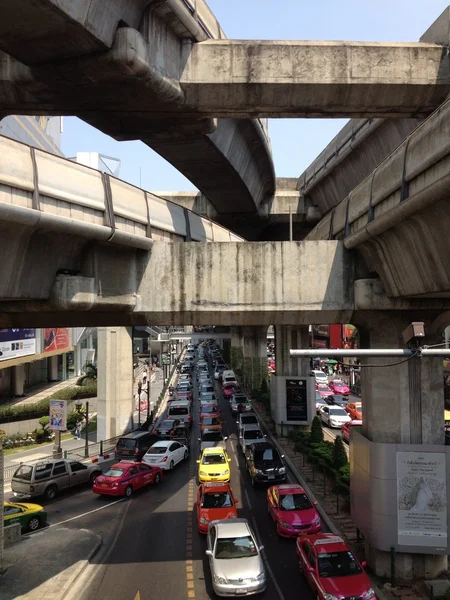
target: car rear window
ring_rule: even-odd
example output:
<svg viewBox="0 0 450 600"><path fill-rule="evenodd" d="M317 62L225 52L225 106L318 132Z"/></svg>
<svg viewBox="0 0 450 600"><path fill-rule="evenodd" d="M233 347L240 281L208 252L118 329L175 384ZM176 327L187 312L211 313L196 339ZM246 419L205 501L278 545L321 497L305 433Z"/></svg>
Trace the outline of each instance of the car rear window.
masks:
<svg viewBox="0 0 450 600"><path fill-rule="evenodd" d="M183 407L177 406L179 407L170 407L169 410L169 414L170 416L175 415L187 415L189 414L188 407Z"/></svg>
<svg viewBox="0 0 450 600"><path fill-rule="evenodd" d="M123 449L134 450L136 446L136 441L135 439L125 438L120 438L118 442L117 447L121 449Z"/></svg>
<svg viewBox="0 0 450 600"><path fill-rule="evenodd" d="M203 433L201 440L202 442L217 441L223 441L223 437L221 433L221 432L218 431L216 432Z"/></svg>
<svg viewBox="0 0 450 600"><path fill-rule="evenodd" d="M225 383L229 383L234 382L236 381L234 377L225 377L224 380Z"/></svg>
<svg viewBox="0 0 450 600"><path fill-rule="evenodd" d="M32 471L33 471L33 467L28 465L22 465L18 467L13 476L15 478L21 479L27 481L31 481Z"/></svg>
<svg viewBox="0 0 450 600"><path fill-rule="evenodd" d="M262 439L263 437L263 435L261 431L259 430L252 430L248 431L244 431L244 438L247 440L258 439Z"/></svg>
<svg viewBox="0 0 450 600"><path fill-rule="evenodd" d="M258 424L258 420L257 420L256 416L252 415L248 415L246 416L242 415L241 418L241 423L244 424Z"/></svg>
<svg viewBox="0 0 450 600"><path fill-rule="evenodd" d="M104 476L111 477L121 477L125 472L125 470L123 469L110 469L104 473Z"/></svg>
<svg viewBox="0 0 450 600"><path fill-rule="evenodd" d="M151 447L147 452L147 454L165 454L167 449L167 447L155 446L153 447Z"/></svg>

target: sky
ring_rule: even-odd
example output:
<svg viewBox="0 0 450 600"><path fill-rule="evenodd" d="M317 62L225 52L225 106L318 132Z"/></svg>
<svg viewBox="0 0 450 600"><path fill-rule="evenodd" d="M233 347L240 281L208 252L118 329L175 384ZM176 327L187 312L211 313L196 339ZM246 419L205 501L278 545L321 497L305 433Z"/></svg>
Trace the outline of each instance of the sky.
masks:
<svg viewBox="0 0 450 600"><path fill-rule="evenodd" d="M431 24L449 4L450 0L374 0L370 3L356 0L209 0L209 5L219 21L227 37L236 39L325 40L397 42L416 42ZM97 152L121 159L120 177L131 183L152 191L174 190L187 191L197 189L187 179L156 153L139 141L129 142L118 142L74 117L65 117L61 151L67 156L73 156L80 151ZM272 119L268 122L277 177L298 177L341 129L346 121L341 119Z"/></svg>

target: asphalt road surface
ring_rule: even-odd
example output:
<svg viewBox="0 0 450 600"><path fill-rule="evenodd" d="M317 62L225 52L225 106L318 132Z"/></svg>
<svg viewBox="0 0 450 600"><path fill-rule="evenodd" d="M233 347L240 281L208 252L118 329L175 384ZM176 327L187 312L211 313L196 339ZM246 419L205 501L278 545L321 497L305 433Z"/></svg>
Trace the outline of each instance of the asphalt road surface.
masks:
<svg viewBox="0 0 450 600"><path fill-rule="evenodd" d="M99 512L109 516L110 511L125 506L121 519L119 531L113 547L107 552L98 556L88 586L78 597L82 600L161 600L184 600L188 598L203 600L214 598L208 564L205 554L206 545L204 537L198 534L193 506L197 487L196 481L199 431L197 394L195 389L194 398L194 424L191 435L191 452L189 460L176 466L158 487L150 487L134 495L130 500ZM225 422L225 432L229 434L228 449L231 459L231 484L235 495L239 500L238 509L239 515L248 519L252 525L261 544L265 545L264 556L268 573L268 584L264 597L270 600L308 600L314 597L300 573L295 554L295 541L282 539L277 536L274 525L268 515L265 488L253 488L245 471L243 459L237 448L236 423L229 410L228 401L224 400L217 386L221 409Z"/></svg>

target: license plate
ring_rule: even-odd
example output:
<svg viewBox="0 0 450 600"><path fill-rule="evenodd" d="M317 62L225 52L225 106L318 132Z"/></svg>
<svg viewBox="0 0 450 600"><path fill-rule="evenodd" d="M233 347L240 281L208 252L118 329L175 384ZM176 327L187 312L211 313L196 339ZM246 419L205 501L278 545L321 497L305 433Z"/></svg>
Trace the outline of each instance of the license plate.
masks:
<svg viewBox="0 0 450 600"><path fill-rule="evenodd" d="M248 591L244 588L237 588L235 591L236 594L246 594L247 592Z"/></svg>
<svg viewBox="0 0 450 600"><path fill-rule="evenodd" d="M101 487L105 488L108 487L108 484L104 483L103 484L102 482Z"/></svg>
<svg viewBox="0 0 450 600"><path fill-rule="evenodd" d="M274 480L275 479L275 475L268 475L268 479L270 480Z"/></svg>

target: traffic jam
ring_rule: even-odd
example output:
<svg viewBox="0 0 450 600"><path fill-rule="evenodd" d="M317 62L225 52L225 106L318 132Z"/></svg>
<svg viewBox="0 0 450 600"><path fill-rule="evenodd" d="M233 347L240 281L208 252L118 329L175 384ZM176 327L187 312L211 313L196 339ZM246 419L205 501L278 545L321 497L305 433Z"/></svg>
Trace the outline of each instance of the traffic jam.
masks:
<svg viewBox="0 0 450 600"><path fill-rule="evenodd" d="M194 495L194 521L199 536L203 541L213 592L220 597L262 594L273 585L274 578L260 536L244 483L261 490L259 498L266 503L268 525L276 536L292 546L289 554L298 566L303 585L307 583L313 595L321 600L368 599L377 598L364 568L342 538L324 531L316 504L288 471L283 455L270 440L253 409L251 400L241 387L234 373L225 363L218 347L212 341L187 346L173 383L168 391L167 408L151 430L137 430L122 436L117 442L112 463L102 469L99 463L84 463L67 459L56 459L20 465L12 477L12 490L18 502L5 504L5 523L21 522L23 532L33 532L46 524L47 514L42 506L21 502L38 496L52 502L64 490L83 484L91 486L94 496L129 498L145 487L163 485L168 472L176 473L179 463L195 461L197 490ZM318 372L316 377L321 419L332 427L343 427L354 422L351 418L362 417L360 402L349 402L342 408L335 399L344 396L348 389L339 379L328 384ZM234 469L233 482L237 481L247 501L246 511L230 485ZM244 511L251 518L241 516Z"/></svg>

